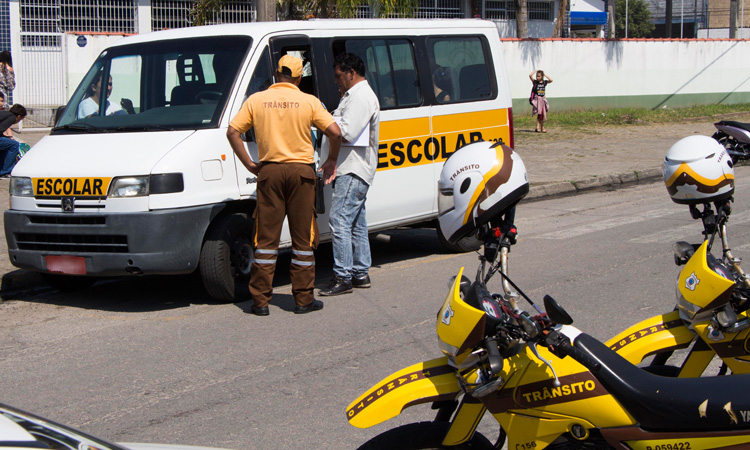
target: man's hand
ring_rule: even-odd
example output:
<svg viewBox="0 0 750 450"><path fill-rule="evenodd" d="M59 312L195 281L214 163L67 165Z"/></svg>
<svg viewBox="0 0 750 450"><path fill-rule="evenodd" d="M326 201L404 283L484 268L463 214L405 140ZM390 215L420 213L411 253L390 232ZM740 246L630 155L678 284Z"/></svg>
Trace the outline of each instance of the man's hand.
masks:
<svg viewBox="0 0 750 450"><path fill-rule="evenodd" d="M337 163L335 159L333 160L329 158L319 169L318 172L323 172L323 179L325 184L329 184L335 180L337 172Z"/></svg>
<svg viewBox="0 0 750 450"><path fill-rule="evenodd" d="M240 136L240 132L229 125L226 135L232 149L235 154L243 165L252 173L257 176L260 170L260 164L252 160L246 150L243 142Z"/></svg>

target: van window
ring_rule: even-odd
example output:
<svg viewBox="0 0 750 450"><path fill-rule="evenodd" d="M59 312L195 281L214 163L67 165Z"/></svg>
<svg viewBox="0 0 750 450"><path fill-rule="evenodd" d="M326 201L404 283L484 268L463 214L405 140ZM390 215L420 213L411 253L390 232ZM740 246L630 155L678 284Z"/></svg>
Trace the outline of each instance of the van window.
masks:
<svg viewBox="0 0 750 450"><path fill-rule="evenodd" d="M420 106L422 102L422 95L419 82L419 75L417 70L413 43L406 39L351 39L344 41L335 41L333 45L334 53L347 52L356 54L364 61L366 68L366 78L379 99L382 110L390 109Z"/></svg>
<svg viewBox="0 0 750 450"><path fill-rule="evenodd" d="M273 84L273 72L271 68L270 53L268 47L265 47L261 56L252 75L245 97L246 98L257 92L264 91Z"/></svg>
<svg viewBox="0 0 750 450"><path fill-rule="evenodd" d="M491 60L487 55L482 40L478 37L468 37L459 36L455 37L427 38L428 53L430 57L431 74L435 85L436 99L437 103L449 103L488 100L496 97L496 89L491 81L495 75L491 71Z"/></svg>
<svg viewBox="0 0 750 450"><path fill-rule="evenodd" d="M216 127L229 97L230 91L251 42L250 37L219 36L208 38L145 42L131 45L111 48L101 54L74 93L54 132L114 132L209 128Z"/></svg>

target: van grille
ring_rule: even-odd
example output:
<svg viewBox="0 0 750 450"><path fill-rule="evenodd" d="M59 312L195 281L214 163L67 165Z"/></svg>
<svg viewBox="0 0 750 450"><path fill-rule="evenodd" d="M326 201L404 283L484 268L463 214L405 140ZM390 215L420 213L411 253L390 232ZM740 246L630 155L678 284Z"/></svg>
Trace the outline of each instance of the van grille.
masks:
<svg viewBox="0 0 750 450"><path fill-rule="evenodd" d="M90 216L74 215L62 216L58 215L50 216L46 216L28 215L27 217L30 223L37 224L75 225L105 225L105 216Z"/></svg>
<svg viewBox="0 0 750 450"><path fill-rule="evenodd" d="M63 252L88 253L125 253L129 252L126 235L86 235L64 234L26 233L15 233L15 237L17 245L20 250L46 251Z"/></svg>

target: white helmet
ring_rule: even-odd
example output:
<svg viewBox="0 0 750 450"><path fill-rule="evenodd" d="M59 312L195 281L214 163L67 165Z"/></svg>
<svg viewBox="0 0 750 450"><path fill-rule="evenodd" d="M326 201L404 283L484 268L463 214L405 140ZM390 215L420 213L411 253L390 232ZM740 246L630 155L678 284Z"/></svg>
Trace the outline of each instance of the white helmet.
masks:
<svg viewBox="0 0 750 450"><path fill-rule="evenodd" d="M446 161L442 170L438 184L438 200L440 229L447 242L454 243L474 232L482 225L495 218L499 218L526 195L529 189L526 169L519 155L503 143L477 142L461 148L453 153Z"/></svg>
<svg viewBox="0 0 750 450"><path fill-rule="evenodd" d="M680 204L700 204L722 200L731 196L734 191L734 179L733 162L723 146L711 137L695 135L681 139L670 148L666 156L663 166L663 177L668 191L673 201Z"/></svg>

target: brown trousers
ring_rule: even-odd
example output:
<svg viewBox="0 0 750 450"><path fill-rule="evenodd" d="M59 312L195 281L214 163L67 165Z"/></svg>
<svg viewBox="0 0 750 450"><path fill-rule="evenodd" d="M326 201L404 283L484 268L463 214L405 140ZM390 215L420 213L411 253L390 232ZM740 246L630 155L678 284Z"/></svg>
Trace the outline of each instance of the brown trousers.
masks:
<svg viewBox="0 0 750 450"><path fill-rule="evenodd" d="M254 215L255 223L253 240L255 248L249 287L255 306L262 307L268 305L273 293L273 281L284 217L288 219L292 243L292 257L290 269L293 296L297 305L304 306L310 304L314 299L315 263L313 250L317 247L319 238L315 210L315 188L317 179L313 166L299 163L263 163L257 179L257 202Z"/></svg>

